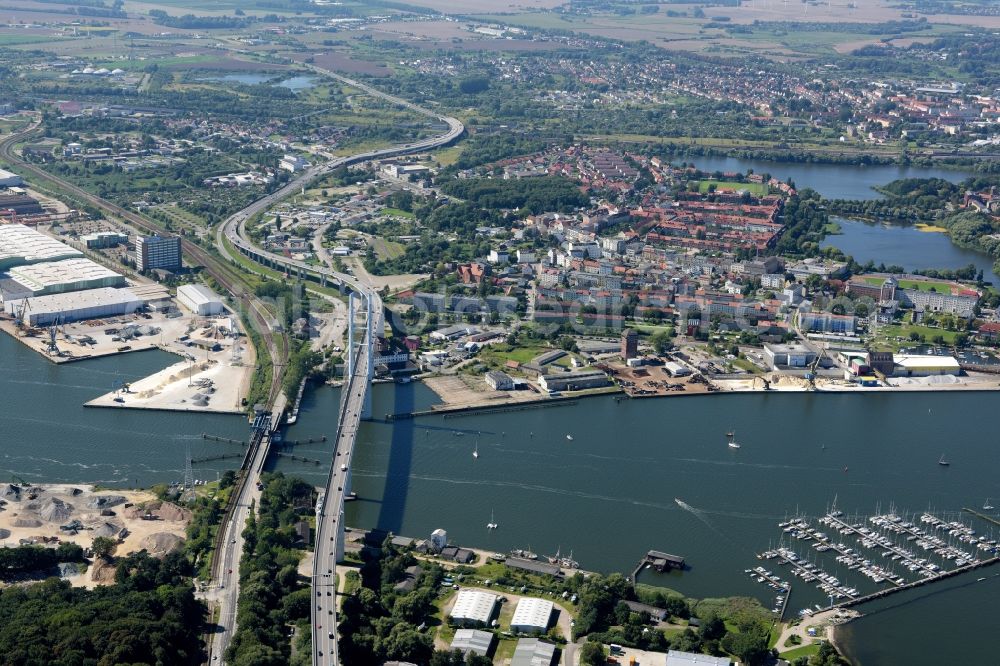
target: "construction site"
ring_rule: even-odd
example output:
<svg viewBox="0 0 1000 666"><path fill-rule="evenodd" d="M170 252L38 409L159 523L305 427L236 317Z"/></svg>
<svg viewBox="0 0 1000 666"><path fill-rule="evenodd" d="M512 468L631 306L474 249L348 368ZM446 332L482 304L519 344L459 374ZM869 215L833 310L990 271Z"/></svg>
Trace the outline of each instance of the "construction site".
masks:
<svg viewBox="0 0 1000 666"><path fill-rule="evenodd" d="M116 541L116 555L121 556L144 550L156 557L162 557L183 545L187 525L191 518L190 512L169 502L160 501L149 491L99 491L89 485L37 485L16 481L8 484L0 484L0 548L28 544L50 545L68 541L89 549L96 537L105 537ZM65 578L75 585L89 587L114 581L115 566L95 566L82 573L65 572Z"/></svg>

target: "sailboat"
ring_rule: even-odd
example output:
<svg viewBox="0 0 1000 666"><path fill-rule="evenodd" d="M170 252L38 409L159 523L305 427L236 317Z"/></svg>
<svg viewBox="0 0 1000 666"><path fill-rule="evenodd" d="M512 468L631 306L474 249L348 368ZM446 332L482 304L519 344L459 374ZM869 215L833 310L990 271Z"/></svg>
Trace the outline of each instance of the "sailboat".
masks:
<svg viewBox="0 0 1000 666"><path fill-rule="evenodd" d="M737 449L741 448L741 445L736 441L734 432L730 432L732 433L728 433L729 438L728 445L730 448Z"/></svg>
<svg viewBox="0 0 1000 666"><path fill-rule="evenodd" d="M487 529L494 530L498 528L498 523L495 521L494 514L493 510L491 510L491 517L490 521L487 525Z"/></svg>
<svg viewBox="0 0 1000 666"><path fill-rule="evenodd" d="M990 504L990 501L988 497L982 508L985 510L989 511L994 509L994 506Z"/></svg>
<svg viewBox="0 0 1000 666"><path fill-rule="evenodd" d="M938 464L941 466L949 466L950 462L946 461L943 452L941 456L939 459Z"/></svg>

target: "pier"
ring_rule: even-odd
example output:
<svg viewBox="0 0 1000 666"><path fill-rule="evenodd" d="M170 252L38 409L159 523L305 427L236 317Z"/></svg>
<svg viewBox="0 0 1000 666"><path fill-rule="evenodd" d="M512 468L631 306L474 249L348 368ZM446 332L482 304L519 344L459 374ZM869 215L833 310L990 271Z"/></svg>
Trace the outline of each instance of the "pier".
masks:
<svg viewBox="0 0 1000 666"><path fill-rule="evenodd" d="M241 458L245 455L241 453L235 453L231 454L222 454L191 459L192 464L198 464L207 462L239 458Z"/></svg>
<svg viewBox="0 0 1000 666"><path fill-rule="evenodd" d="M980 519L990 523L997 526L1000 526L1000 522L996 519L981 513L971 508L963 507L962 511L969 513Z"/></svg>
<svg viewBox="0 0 1000 666"><path fill-rule="evenodd" d="M292 454L281 452L276 452L275 455L279 457L288 458L295 461L300 462L309 463L319 466L321 463L321 461Z"/></svg>
<svg viewBox="0 0 1000 666"><path fill-rule="evenodd" d="M304 444L309 444L325 442L328 440L325 435L318 438L309 438L305 440L281 440L280 445L292 447Z"/></svg>
<svg viewBox="0 0 1000 666"><path fill-rule="evenodd" d="M386 414L384 419L388 422L412 419L425 416L443 415L445 419L466 416L506 413L535 409L576 405L579 401L575 398L543 398L538 400L492 406L486 405L457 406L453 407L443 406L439 408L405 413Z"/></svg>
<svg viewBox="0 0 1000 666"><path fill-rule="evenodd" d="M213 441L242 446L242 447L246 447L247 445L246 441L239 440L202 433L202 439Z"/></svg>
<svg viewBox="0 0 1000 666"><path fill-rule="evenodd" d="M662 573L673 569L683 570L685 566L685 560L683 557L670 554L659 551L650 550L639 562L631 574L631 579L634 586L639 573L647 564Z"/></svg>
<svg viewBox="0 0 1000 666"><path fill-rule="evenodd" d="M893 588L888 588L860 597L855 598L826 607L824 611L851 607L886 597L904 590L913 589L978 569L997 564L1000 560L1000 555L989 559L968 564L958 568L939 573L932 577L921 579Z"/></svg>

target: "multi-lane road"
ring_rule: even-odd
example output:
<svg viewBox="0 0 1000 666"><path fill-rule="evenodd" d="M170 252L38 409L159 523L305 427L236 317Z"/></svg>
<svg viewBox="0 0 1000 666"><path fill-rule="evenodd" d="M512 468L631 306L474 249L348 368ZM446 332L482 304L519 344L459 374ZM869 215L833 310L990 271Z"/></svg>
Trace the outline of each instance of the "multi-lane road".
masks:
<svg viewBox="0 0 1000 666"><path fill-rule="evenodd" d="M313 610L313 664L338 664L337 650L335 589L331 588L342 530L344 495L348 491L350 460L368 389L370 356L364 351L384 329L383 305L377 289L353 276L287 259L254 246L246 234L246 221L319 178L342 166L415 153L444 146L461 136L465 128L459 120L440 115L401 98L381 92L368 85L312 65L303 64L314 71L448 125L448 130L440 135L401 145L338 158L311 167L276 191L256 201L234 215L217 229L216 245L223 258L230 258L227 242L246 256L294 271L316 275L354 291L368 306L372 316L360 341L356 366L346 379L333 462L319 516L313 580L316 603ZM269 452L270 433L255 429L234 493L234 499L222 527L213 569L215 586L212 593L217 601L221 628L213 637L209 649L211 662L222 663L236 628L236 615L239 592L239 563L243 548L243 530L252 507L260 500L256 484ZM272 383L267 406L276 424L285 406L280 390L283 369L287 361L287 348L277 343L270 327L270 316L264 306L245 286L237 271L196 244L182 238L182 249L189 263L200 265L225 289L238 298L246 298L249 318L269 349L273 365ZM12 148L39 127L37 123L0 141L0 155L12 165L41 181L52 183L81 201L90 203L148 233L163 233L163 228L148 219L90 193L21 159Z"/></svg>
<svg viewBox="0 0 1000 666"><path fill-rule="evenodd" d="M384 328L384 308L377 289L354 276L315 266L262 250L253 244L246 230L247 221L326 174L342 166L418 152L443 146L455 140L465 131L460 120L442 116L397 97L383 93L367 85L320 68L308 66L317 72L446 124L448 128L444 134L411 143L335 159L310 168L275 192L254 202L228 219L218 229L216 238L217 248L224 257L230 256L229 246L256 261L282 267L289 272L317 276L326 282L341 285L359 295L371 316L359 341L356 365L345 379L335 450L323 500L319 505L312 585L313 664L339 665L337 651L336 566L343 533L342 521L345 493L349 492L351 458L369 387L370 355L365 352ZM217 568L221 631L215 635L212 652L222 658L236 628L236 607L239 593L238 562L242 547L242 532L252 500L258 495L254 481L263 465L268 447L265 441L258 449L239 489L239 499L224 526L223 548Z"/></svg>

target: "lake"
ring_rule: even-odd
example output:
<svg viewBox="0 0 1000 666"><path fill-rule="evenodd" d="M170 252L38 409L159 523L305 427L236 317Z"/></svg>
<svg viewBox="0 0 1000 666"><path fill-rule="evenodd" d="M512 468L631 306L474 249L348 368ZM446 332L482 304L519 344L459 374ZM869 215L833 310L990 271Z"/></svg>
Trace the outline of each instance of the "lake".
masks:
<svg viewBox="0 0 1000 666"><path fill-rule="evenodd" d="M835 247L862 264L871 261L902 266L906 271L929 269L957 269L973 264L984 273L984 279L1000 286L1000 276L993 272L993 258L989 255L955 246L945 233L921 231L914 226L897 225L850 220L838 217L831 217L841 228L841 234L827 236L821 244L822 248Z"/></svg>
<svg viewBox="0 0 1000 666"><path fill-rule="evenodd" d="M969 177L969 173L957 170L910 166L882 165L870 166L779 162L715 156L681 155L675 154L669 159L675 164L686 161L705 171L728 171L745 173L750 168L756 173L769 173L783 182L791 178L798 189L812 188L828 199L842 199L863 200L883 198L871 187L886 184L894 180L904 178L939 178L957 183Z"/></svg>
<svg viewBox="0 0 1000 666"><path fill-rule="evenodd" d="M263 84L275 78L273 75L262 74L258 73L235 73L218 76L204 77L198 79L202 81L233 82L248 85L256 85ZM316 77L307 75L301 75L288 78L275 84L280 87L285 87L297 93L301 91L314 87L317 83Z"/></svg>

